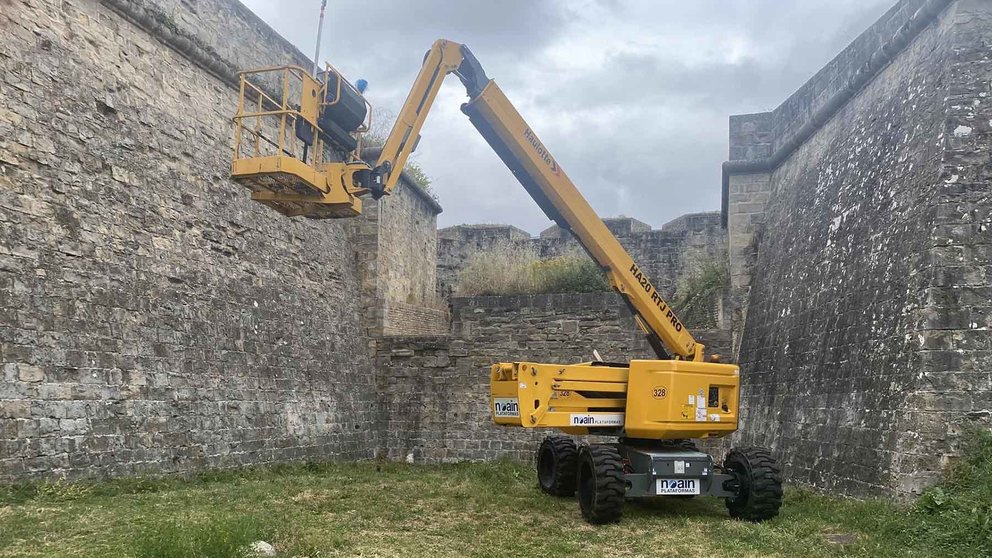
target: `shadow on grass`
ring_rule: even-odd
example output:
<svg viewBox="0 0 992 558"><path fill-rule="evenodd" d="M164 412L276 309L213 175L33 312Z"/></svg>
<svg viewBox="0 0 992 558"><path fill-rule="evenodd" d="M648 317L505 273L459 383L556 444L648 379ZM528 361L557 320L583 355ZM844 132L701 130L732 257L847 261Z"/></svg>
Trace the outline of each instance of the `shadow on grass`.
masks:
<svg viewBox="0 0 992 558"><path fill-rule="evenodd" d="M703 518L730 519L721 499L707 497L685 498L667 497L630 499L625 507L625 517L652 517L661 518L670 517Z"/></svg>

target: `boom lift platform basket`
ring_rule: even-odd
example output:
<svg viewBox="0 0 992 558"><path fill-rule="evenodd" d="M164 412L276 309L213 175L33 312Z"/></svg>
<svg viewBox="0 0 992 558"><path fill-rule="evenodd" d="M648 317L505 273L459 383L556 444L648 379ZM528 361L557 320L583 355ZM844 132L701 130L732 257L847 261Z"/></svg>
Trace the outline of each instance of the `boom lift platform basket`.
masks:
<svg viewBox="0 0 992 558"><path fill-rule="evenodd" d="M360 185L355 173L368 173L371 167L360 158L362 137L371 124L371 108L358 91L329 65L319 80L299 66L288 65L241 72L240 77L240 93L237 113L234 117L235 131L231 176L235 181L252 191L251 198L289 217L330 218L354 217L361 213L361 196L369 191ZM321 117L350 103L350 129L343 128L333 120ZM361 99L361 109L355 109L355 99Z"/></svg>

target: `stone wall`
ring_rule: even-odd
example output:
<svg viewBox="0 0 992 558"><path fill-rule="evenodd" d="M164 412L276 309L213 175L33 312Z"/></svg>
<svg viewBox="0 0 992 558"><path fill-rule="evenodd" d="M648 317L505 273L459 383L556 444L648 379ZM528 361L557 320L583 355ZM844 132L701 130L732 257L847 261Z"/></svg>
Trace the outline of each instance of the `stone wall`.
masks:
<svg viewBox="0 0 992 558"><path fill-rule="evenodd" d="M108 4L122 7L124 12L137 12L144 4L148 10L148 19L162 23L176 34L191 37L197 43L237 70L264 67L258 64L262 61L269 61L270 65L295 64L305 68L312 67L313 62L240 2L229 0L108 0Z"/></svg>
<svg viewBox="0 0 992 558"><path fill-rule="evenodd" d="M391 458L439 461L504 457L529 460L538 442L549 432L495 426L489 414L489 367L496 362L527 360L554 363L572 363L593 360L592 351L597 349L605 361L623 362L634 358L655 358L619 296L611 293L591 293L489 297L456 297L452 299L452 334L430 338L391 338L379 343L376 363L378 372L377 388L383 399L380 417L383 436L383 454ZM697 331L697 338L717 352L729 348L729 331Z"/></svg>
<svg viewBox="0 0 992 558"><path fill-rule="evenodd" d="M731 121L731 157L725 212L728 218L733 281L742 302L738 320L742 374L742 426L737 443L770 445L784 462L789 478L844 494L914 494L936 477L955 453L957 436L965 423L988 424L992 409L990 312L992 196L987 167L990 125L987 46L992 38L992 11L986 1L902 1L772 114L739 116Z"/></svg>
<svg viewBox="0 0 992 558"><path fill-rule="evenodd" d="M380 451L440 460L529 454L534 438L507 431L492 436L485 402L488 364L499 359L528 358L567 362L589 359L593 348L615 359L650 354L618 297L612 294L456 300L454 333L449 329L447 308L436 302L437 268L422 256L455 248L436 239L437 203L404 179L390 197L366 203L362 217L346 221L291 220L248 200L248 193L228 180L236 69L292 62L307 65L306 58L236 2L225 0L83 1L58 4L18 0L0 16L0 90L5 100L0 113L0 292L0 482L52 476L110 476L178 472L289 460L371 457ZM686 267L673 250L709 249L712 217L686 218L659 232L627 219L613 222L616 231L666 262L666 272ZM547 233L541 253L551 256L576 247L569 237ZM725 331L702 332L701 341L716 347L727 344ZM509 230L507 238L530 242L528 234Z"/></svg>
<svg viewBox="0 0 992 558"><path fill-rule="evenodd" d="M376 315L381 315L381 335L386 337L393 336L421 336L444 335L449 331L450 323L448 308L439 303L435 306L426 306L422 304L413 304L386 299L380 301L377 307L382 311Z"/></svg>
<svg viewBox="0 0 992 558"><path fill-rule="evenodd" d="M240 4L229 0L69 1L17 0L5 3L0 18L0 416L0 482L47 476L107 476L185 471L287 460L372 457L379 440L374 341L363 318L366 292L381 292L410 305L428 302L435 282L432 267L404 282L368 285L365 264L383 257L410 262L414 255L433 250L435 208L416 193L401 188L372 215L346 222L289 219L248 200L247 192L227 179L232 146L230 119L238 104L232 69L306 60ZM388 243L388 256L374 251Z"/></svg>
<svg viewBox="0 0 992 558"><path fill-rule="evenodd" d="M969 426L992 428L992 172L988 164L992 150L992 108L990 99L992 76L987 48L992 42L992 6L980 0L957 0L940 20L938 29L947 35L949 64L943 65L945 83L942 121L938 125L941 159L936 183L928 183L931 226L922 232L924 250L916 272L924 306L914 313L913 334L918 364L905 405L914 412L902 415L899 453L893 467L894 484L899 491L917 491L921 485L933 479L957 452L962 427Z"/></svg>
<svg viewBox="0 0 992 558"><path fill-rule="evenodd" d="M726 236L720 222L720 214L715 212L686 215L666 224L659 230L652 230L649 225L630 218L605 218L604 222L664 296L672 298L679 283L708 262L722 261L726 256ZM569 253L582 253L582 248L571 234L554 225L534 239L524 231L507 225L461 225L442 229L439 233L438 272L438 292L443 296L451 296L456 290L458 274L473 255L503 245L512 245L530 249L543 260Z"/></svg>
<svg viewBox="0 0 992 558"><path fill-rule="evenodd" d="M436 217L441 211L441 206L422 189L412 183L405 173L391 194L377 201L370 198L363 199L363 215L352 224L357 232L355 245L363 286L363 316L372 335L437 335L447 333L449 327L447 307L440 300L435 291L437 267L424 255L437 253L437 238Z"/></svg>

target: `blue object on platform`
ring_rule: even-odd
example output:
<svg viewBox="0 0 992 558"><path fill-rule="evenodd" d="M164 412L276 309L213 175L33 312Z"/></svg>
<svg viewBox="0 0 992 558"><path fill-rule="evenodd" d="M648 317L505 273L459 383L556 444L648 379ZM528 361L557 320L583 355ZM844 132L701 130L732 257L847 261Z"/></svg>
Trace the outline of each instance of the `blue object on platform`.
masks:
<svg viewBox="0 0 992 558"><path fill-rule="evenodd" d="M356 82L356 88L360 93L364 93L368 86L368 81L364 79L358 79Z"/></svg>

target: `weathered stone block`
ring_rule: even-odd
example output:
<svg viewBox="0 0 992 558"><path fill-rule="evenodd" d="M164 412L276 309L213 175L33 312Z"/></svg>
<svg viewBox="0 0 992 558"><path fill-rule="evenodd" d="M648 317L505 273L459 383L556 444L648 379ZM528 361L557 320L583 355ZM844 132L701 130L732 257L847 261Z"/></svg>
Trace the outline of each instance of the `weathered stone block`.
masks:
<svg viewBox="0 0 992 558"><path fill-rule="evenodd" d="M24 400L2 400L0 403L0 418L8 419L25 418L31 416L31 405L30 401Z"/></svg>

